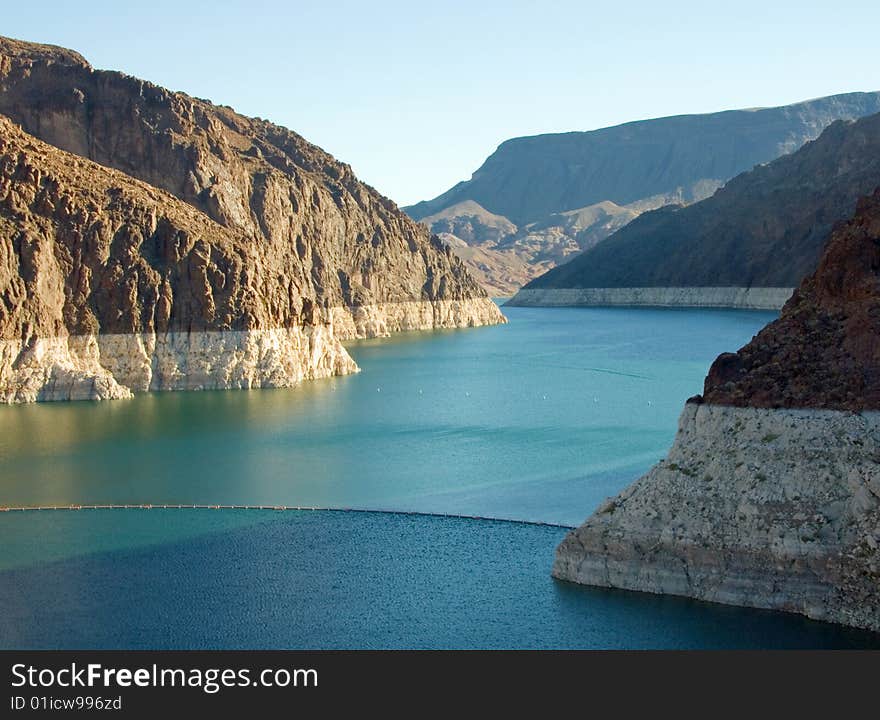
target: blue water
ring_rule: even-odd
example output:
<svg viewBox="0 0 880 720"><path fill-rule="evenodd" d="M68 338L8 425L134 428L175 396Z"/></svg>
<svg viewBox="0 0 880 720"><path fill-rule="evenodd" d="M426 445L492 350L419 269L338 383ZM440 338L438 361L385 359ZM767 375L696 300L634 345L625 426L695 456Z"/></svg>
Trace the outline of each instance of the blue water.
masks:
<svg viewBox="0 0 880 720"><path fill-rule="evenodd" d="M107 503L277 504L443 512L575 524L667 452L684 399L700 391L707 366L720 351L738 348L774 316L768 313L694 310L511 309L509 325L475 330L413 334L350 346L363 372L287 390L158 394L109 403L50 404L0 408L0 505ZM389 515L154 510L0 513L0 647L832 647L875 643L876 638L780 615L564 585L549 579L553 551L563 531L517 524Z"/></svg>
<svg viewBox="0 0 880 720"><path fill-rule="evenodd" d="M553 550L565 531L510 523L392 515L292 512L150 510L146 511L84 511L10 516L2 532L20 524L48 539L74 538L88 546L94 534L135 533L142 537L202 532L187 539L89 555L0 571L0 646L8 648L525 648L764 648L880 646L880 638L786 615L710 605L689 600L584 588L554 581L547 573Z"/></svg>

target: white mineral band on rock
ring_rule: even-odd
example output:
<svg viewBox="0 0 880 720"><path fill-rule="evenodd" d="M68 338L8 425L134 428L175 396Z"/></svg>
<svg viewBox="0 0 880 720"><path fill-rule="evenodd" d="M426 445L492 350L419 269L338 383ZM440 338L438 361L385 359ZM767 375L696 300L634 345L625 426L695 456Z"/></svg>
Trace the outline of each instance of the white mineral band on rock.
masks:
<svg viewBox="0 0 880 720"><path fill-rule="evenodd" d="M334 308L329 312L334 322L324 325L239 331L206 331L128 334L106 334L36 338L23 345L20 340L0 340L0 403L66 400L93 400L126 398L137 392L171 390L236 389L297 386L301 381L358 372L357 366L340 339L386 336L393 332L476 326L505 322L496 305L486 297L463 300L403 302L353 308Z"/></svg>
<svg viewBox="0 0 880 720"><path fill-rule="evenodd" d="M645 306L668 307L710 307L764 310L779 310L792 295L794 288L756 287L638 287L632 288L524 288L505 304L512 306L552 307L557 306Z"/></svg>
<svg viewBox="0 0 880 720"><path fill-rule="evenodd" d="M713 602L797 612L818 619L880 631L880 550L880 412L856 413L827 410L765 409L688 404L682 413L676 438L667 458L617 496L606 501L580 528L571 532L558 548L553 569L553 576L578 583L692 597Z"/></svg>
<svg viewBox="0 0 880 720"><path fill-rule="evenodd" d="M7 403L57 400L110 399L130 397L132 393L154 390L183 390L276 387L293 386L304 380L356 372L357 366L328 326L242 331L222 331L174 332L163 334L116 334L37 338L24 349L18 341L0 340L0 400Z"/></svg>
<svg viewBox="0 0 880 720"><path fill-rule="evenodd" d="M507 323L494 301L486 297L456 300L414 301L331 308L330 317L337 336L345 340L357 338L384 337L400 332L423 330L462 328Z"/></svg>

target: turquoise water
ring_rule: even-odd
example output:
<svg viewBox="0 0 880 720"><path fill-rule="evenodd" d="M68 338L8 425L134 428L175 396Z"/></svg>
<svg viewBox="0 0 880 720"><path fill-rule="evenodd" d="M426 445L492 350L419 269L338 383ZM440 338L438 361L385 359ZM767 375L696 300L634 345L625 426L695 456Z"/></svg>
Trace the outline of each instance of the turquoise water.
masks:
<svg viewBox="0 0 880 720"><path fill-rule="evenodd" d="M191 503L347 506L462 513L578 524L600 502L665 455L685 398L700 391L707 366L720 351L739 347L772 318L772 314L734 311L506 308L510 325L475 330L414 334L354 344L350 349L363 371L355 376L314 382L288 390L153 394L109 403L45 404L0 408L0 502L10 505L51 503Z"/></svg>
<svg viewBox="0 0 880 720"><path fill-rule="evenodd" d="M287 390L145 395L129 401L0 407L0 505L92 503L277 504L442 512L574 524L667 452L684 399L700 391L707 366L719 352L741 346L774 315L737 311L509 308L510 325L475 330L412 334L350 346L363 372ZM876 638L786 616L564 585L549 579L552 556L563 530L518 524L376 514L228 511L81 511L0 513L0 647L832 647L871 644Z"/></svg>

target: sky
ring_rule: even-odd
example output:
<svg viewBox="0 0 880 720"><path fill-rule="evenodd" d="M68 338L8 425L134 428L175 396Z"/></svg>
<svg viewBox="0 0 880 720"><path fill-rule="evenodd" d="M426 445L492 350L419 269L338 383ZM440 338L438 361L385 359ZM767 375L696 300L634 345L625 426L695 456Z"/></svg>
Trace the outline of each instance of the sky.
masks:
<svg viewBox="0 0 880 720"><path fill-rule="evenodd" d="M638 119L747 107L774 106L841 92L880 90L880 1L716 2L665 1L593 2L446 1L430 3L386 1L153 0L149 2L0 0L0 34L77 49L97 68L119 70L289 127L353 167L358 176L403 206L435 196L472 174L503 140L524 135L594 129Z"/></svg>

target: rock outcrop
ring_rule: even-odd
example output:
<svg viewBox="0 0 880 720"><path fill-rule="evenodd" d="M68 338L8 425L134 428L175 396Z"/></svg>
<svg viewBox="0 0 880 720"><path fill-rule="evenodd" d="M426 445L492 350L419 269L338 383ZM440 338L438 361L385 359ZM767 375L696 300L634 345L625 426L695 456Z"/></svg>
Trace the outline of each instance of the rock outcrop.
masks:
<svg viewBox="0 0 880 720"><path fill-rule="evenodd" d="M79 55L67 50L0 38L0 116L2 163L0 170L0 399L7 401L119 397L141 390L278 386L357 369L339 341L407 330L474 326L505 321L496 307L449 249L378 193L357 180L349 168L286 129L118 73L95 70Z"/></svg>
<svg viewBox="0 0 880 720"><path fill-rule="evenodd" d="M593 131L541 135L504 141L467 182L462 182L436 198L405 209L438 233L447 232L462 242L457 251L488 287L503 288L508 295L517 282L527 281L589 249L644 212L672 203L686 205L708 198L728 180L745 171L798 149L835 120L855 119L880 111L880 93L854 93L813 100L782 107L652 119ZM509 226L503 236L496 237L503 222ZM642 283L615 285L624 288Z"/></svg>
<svg viewBox="0 0 880 720"><path fill-rule="evenodd" d="M40 142L0 115L0 401L128 398L133 391L176 389L283 386L303 380L356 371L356 367L336 335L331 320L314 307L310 315L292 315L286 281L268 268L257 244L243 232L224 228L182 201L125 175Z"/></svg>
<svg viewBox="0 0 880 720"><path fill-rule="evenodd" d="M880 183L880 113L851 122L837 122L828 127L817 140L807 143L798 151L736 177L708 199L686 207L672 206L643 214L592 249L527 284L525 290L555 290L625 288L792 288L816 268L825 240L834 225L852 216L859 198L872 192Z"/></svg>
<svg viewBox="0 0 880 720"><path fill-rule="evenodd" d="M720 356L709 371L703 395L691 399L683 410L676 439L668 457L618 496L605 502L582 526L568 535L558 549L552 573L558 578L586 584L688 596L710 601L803 613L809 617L880 631L880 191L861 202L853 219L835 229L816 272L801 284L779 317L738 352Z"/></svg>

